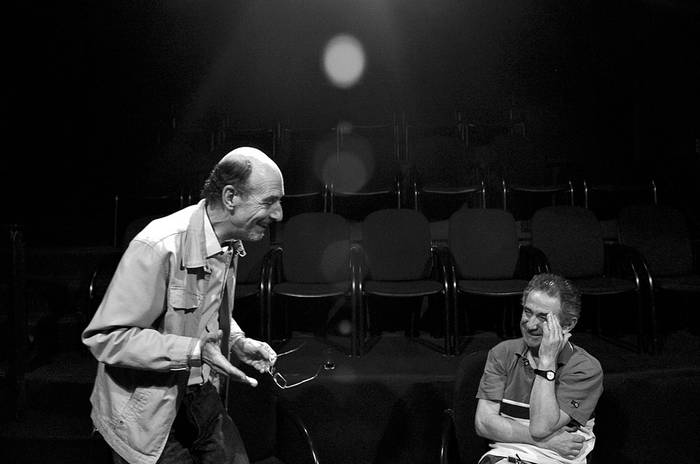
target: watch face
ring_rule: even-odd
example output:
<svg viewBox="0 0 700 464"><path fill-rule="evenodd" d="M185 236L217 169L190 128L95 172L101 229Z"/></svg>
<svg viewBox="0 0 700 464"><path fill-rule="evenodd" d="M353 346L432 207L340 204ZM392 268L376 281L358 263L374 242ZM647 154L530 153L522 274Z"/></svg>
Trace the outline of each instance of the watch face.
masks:
<svg viewBox="0 0 700 464"><path fill-rule="evenodd" d="M555 373L551 371L546 371L546 379L551 381L554 380L555 376Z"/></svg>

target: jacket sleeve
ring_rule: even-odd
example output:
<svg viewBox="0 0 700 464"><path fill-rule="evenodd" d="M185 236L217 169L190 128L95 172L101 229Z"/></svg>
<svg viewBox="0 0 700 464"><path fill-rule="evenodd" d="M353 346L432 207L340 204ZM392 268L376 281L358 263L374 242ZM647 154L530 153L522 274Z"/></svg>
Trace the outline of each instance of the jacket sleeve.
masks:
<svg viewBox="0 0 700 464"><path fill-rule="evenodd" d="M87 346L98 361L113 366L159 371L183 370L188 368L190 359L198 339L172 334L163 334L153 328L155 322L167 308L167 286L170 255L156 245L136 240L129 245L122 258L100 305L94 316L82 335L83 343Z"/></svg>

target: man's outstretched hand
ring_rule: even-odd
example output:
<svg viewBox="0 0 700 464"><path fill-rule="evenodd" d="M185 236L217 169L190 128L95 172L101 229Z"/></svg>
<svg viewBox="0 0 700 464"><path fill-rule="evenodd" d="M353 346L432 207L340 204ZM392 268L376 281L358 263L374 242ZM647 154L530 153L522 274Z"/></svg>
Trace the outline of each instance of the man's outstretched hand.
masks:
<svg viewBox="0 0 700 464"><path fill-rule="evenodd" d="M220 343L223 333L220 329L216 333L206 333L201 339L201 352L202 362L208 364L212 369L221 374L225 375L234 380L240 382L247 383L253 387L258 385L257 380L247 376L240 370L233 366L221 352Z"/></svg>
<svg viewBox="0 0 700 464"><path fill-rule="evenodd" d="M275 364L277 358L277 354L267 343L245 337L241 337L232 342L232 351L240 360L252 366L261 373L269 371L271 367Z"/></svg>

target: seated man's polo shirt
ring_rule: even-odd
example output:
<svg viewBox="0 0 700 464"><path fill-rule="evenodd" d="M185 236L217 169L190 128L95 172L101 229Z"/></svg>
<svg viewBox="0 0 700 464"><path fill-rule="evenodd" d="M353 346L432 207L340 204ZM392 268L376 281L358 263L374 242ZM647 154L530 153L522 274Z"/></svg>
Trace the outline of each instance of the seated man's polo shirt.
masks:
<svg viewBox="0 0 700 464"><path fill-rule="evenodd" d="M491 450L486 454L505 457L518 455L522 460L545 464L566 463L577 464L586 462L586 456L593 448L596 439L593 433L595 407L603 389L603 374L600 362L580 347L567 343L557 359L557 370L555 380L556 397L560 408L572 418L572 424L579 427L578 433L585 438L583 451L573 460L565 458L552 451L523 443L491 443ZM477 398L500 402L500 415L511 419L529 427L530 396L535 377L534 371L528 359L528 348L523 338L503 341L490 350L477 394Z"/></svg>

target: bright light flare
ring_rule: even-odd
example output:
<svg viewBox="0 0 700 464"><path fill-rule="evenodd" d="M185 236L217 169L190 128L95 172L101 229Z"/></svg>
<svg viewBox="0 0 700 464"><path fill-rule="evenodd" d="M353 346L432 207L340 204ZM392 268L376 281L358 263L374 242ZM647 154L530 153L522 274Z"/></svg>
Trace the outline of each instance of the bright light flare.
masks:
<svg viewBox="0 0 700 464"><path fill-rule="evenodd" d="M364 50L359 40L352 36L346 34L342 34L334 37L328 42L323 52L322 62L324 72L333 85L343 89L349 88L356 84L361 78L365 68L366 62Z"/></svg>

